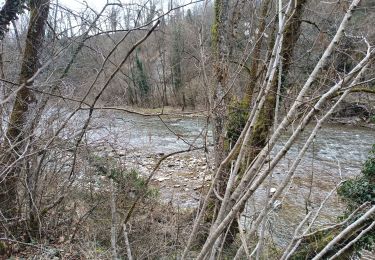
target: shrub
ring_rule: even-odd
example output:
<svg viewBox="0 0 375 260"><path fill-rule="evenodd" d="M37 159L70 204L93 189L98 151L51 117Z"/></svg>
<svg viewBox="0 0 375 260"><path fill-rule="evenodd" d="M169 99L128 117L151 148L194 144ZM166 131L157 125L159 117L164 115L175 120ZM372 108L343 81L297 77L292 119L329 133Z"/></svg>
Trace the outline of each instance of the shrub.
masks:
<svg viewBox="0 0 375 260"><path fill-rule="evenodd" d="M375 144L371 150L368 158L364 164L361 174L355 178L352 179L345 182L339 187L338 192L339 196L347 203L347 208L345 213L339 217L340 222L347 219L352 212L364 203L375 204ZM299 248L290 259L310 259L319 252L335 237L345 228L363 215L366 210L359 210L350 220L346 225L337 228L325 229L303 239ZM361 238L350 248L340 256L340 259L350 259L354 255L359 256L362 249L366 249L370 250L374 244L375 240L375 234L374 229L368 232ZM370 219L362 225L360 229L354 231L329 251L325 257L329 255L331 256L355 238L360 232L371 224L374 219Z"/></svg>
<svg viewBox="0 0 375 260"><path fill-rule="evenodd" d="M364 164L362 171L362 174L353 179L349 180L342 184L338 191L339 195L346 201L347 205L347 211L343 217L347 217L350 213L364 203L367 202L374 206L375 202L375 146L374 144L370 152L369 157ZM358 254L361 249L371 249L375 241L375 233L373 229L365 235L356 243L354 245L352 249L354 253ZM358 214L357 219L362 215Z"/></svg>

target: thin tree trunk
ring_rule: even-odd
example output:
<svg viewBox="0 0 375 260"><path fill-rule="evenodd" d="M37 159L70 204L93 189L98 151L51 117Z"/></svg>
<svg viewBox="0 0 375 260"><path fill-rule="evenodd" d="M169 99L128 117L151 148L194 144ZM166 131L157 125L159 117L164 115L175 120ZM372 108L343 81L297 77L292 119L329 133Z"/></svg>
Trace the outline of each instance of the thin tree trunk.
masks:
<svg viewBox="0 0 375 260"><path fill-rule="evenodd" d="M3 45L3 41L1 41L0 44L0 76L3 80L5 77L4 69L3 54L4 49ZM0 136L3 136L3 124L4 114L4 110L3 106L0 106ZM5 92L5 83L1 81L0 84L0 100L4 100L6 95Z"/></svg>
<svg viewBox="0 0 375 260"><path fill-rule="evenodd" d="M111 206L111 242L112 258L113 260L117 260L118 259L117 254L117 231L116 204L115 193L113 180L111 177L110 182L111 200L110 204Z"/></svg>
<svg viewBox="0 0 375 260"><path fill-rule="evenodd" d="M225 157L225 128L227 104L227 97L224 96L226 92L228 80L228 58L229 54L228 35L228 30L229 0L216 0L214 4L215 12L215 19L212 28L212 46L215 58L214 71L214 84L212 87L210 95L211 113L211 119L213 130L214 156L214 167L217 169L222 161ZM221 203L219 198L213 196L210 202L210 206L205 221L207 223L211 223L217 216L217 209L219 209ZM224 170L218 173L218 184L216 188L220 196L225 193L226 184L228 177L228 172Z"/></svg>
<svg viewBox="0 0 375 260"><path fill-rule="evenodd" d="M131 249L128 237L127 228L126 229L126 224L123 224L123 231L125 244L127 255L129 260L133 260Z"/></svg>
<svg viewBox="0 0 375 260"><path fill-rule="evenodd" d="M213 45L213 49L216 61L214 66L215 80L212 98L212 116L214 145L215 167L219 166L224 157L224 126L226 114L226 104L224 94L227 86L228 76L228 41L227 36L228 18L229 0L215 0L215 20L212 31Z"/></svg>
<svg viewBox="0 0 375 260"><path fill-rule="evenodd" d="M347 227L331 241L312 259L316 260L320 259L327 253L338 243L353 232L355 232L357 228L361 226L366 220L372 217L372 216L375 212L375 205L374 205L362 216L357 220Z"/></svg>

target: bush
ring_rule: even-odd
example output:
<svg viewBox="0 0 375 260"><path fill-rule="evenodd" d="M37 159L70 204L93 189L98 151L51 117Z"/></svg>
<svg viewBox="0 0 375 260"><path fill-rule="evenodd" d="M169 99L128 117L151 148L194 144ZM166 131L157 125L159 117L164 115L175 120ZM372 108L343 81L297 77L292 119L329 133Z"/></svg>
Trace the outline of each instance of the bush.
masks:
<svg viewBox="0 0 375 260"><path fill-rule="evenodd" d="M144 197L149 198L156 198L158 195L158 190L154 188L148 187L146 184L146 180L139 172L134 169L127 170L117 166L115 162L110 158L105 158L97 156L93 156L90 161L95 170L97 174L108 177L108 178L113 180L120 192L124 193L133 197L138 195L139 193L144 192Z"/></svg>
<svg viewBox="0 0 375 260"><path fill-rule="evenodd" d="M374 144L370 152L369 157L364 164L362 171L362 174L351 180L349 180L342 184L338 191L339 195L345 200L348 206L347 211L343 218L347 217L350 213L364 203L367 202L374 206L375 202L375 146ZM361 249L371 249L374 244L375 240L375 233L373 229L365 235L353 246L352 250L358 254ZM353 221L361 216L359 213Z"/></svg>
<svg viewBox="0 0 375 260"><path fill-rule="evenodd" d="M360 206L366 202L371 205L375 205L375 144L371 150L368 158L364 164L362 171L362 174L353 179L346 181L339 187L338 192L339 196L347 203L347 210L343 215L339 217L340 222L348 218L350 214ZM291 259L299 260L302 259L310 259L319 252L335 237L345 228L363 215L366 210L361 209L357 212L346 225L337 228L329 229L324 229L311 236L304 238L298 250L292 255ZM363 249L371 250L375 241L375 234L374 230L370 230L350 248L340 256L340 259L350 259L354 255L358 256ZM325 257L331 256L337 252L356 237L360 232L371 224L374 219L369 219L363 226L349 235L327 253Z"/></svg>
<svg viewBox="0 0 375 260"><path fill-rule="evenodd" d="M347 181L340 187L338 191L340 196L348 203L348 209L352 210L356 208L360 205L366 202L371 202L371 204L375 204L375 145L371 149L369 157L365 163L363 167L361 175L353 179Z"/></svg>

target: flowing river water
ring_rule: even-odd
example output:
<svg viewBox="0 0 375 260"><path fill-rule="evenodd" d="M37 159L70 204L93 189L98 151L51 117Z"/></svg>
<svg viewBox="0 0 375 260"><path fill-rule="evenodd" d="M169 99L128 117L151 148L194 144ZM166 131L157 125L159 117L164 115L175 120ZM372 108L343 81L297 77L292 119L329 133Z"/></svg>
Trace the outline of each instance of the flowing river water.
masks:
<svg viewBox="0 0 375 260"><path fill-rule="evenodd" d="M313 143L309 148L297 169L294 178L284 194L278 202L282 206L272 211L267 222L267 230L277 245L286 246L296 227L308 211L316 211L324 200L324 204L316 223L320 226L334 222L342 212L344 206L334 191L326 201L327 196L340 182L358 175L371 147L375 142L375 131L371 129L339 125L325 125L319 132ZM212 136L211 131L207 129L207 124L205 119L201 117L185 117L181 118L171 117L146 117L132 114L116 113L100 113L91 123L92 128L88 132L88 139L93 145L102 142L111 144L112 149L111 156L120 156L129 167L137 169L145 175L149 174L157 161L162 155L187 149L191 146L198 147L203 145L206 139L211 144ZM201 189L207 186L207 180L211 180L207 173L207 166L204 154L201 150L178 155L170 158L163 163L159 171L155 176L153 184L159 187L161 198L187 208L197 206ZM250 199L242 218L244 225L250 225L252 221L262 209L269 189L277 187L284 178L288 169L302 147L312 128L310 125L272 173L272 179L258 189L254 196ZM287 132L281 137L274 150L279 150L286 141L289 136Z"/></svg>

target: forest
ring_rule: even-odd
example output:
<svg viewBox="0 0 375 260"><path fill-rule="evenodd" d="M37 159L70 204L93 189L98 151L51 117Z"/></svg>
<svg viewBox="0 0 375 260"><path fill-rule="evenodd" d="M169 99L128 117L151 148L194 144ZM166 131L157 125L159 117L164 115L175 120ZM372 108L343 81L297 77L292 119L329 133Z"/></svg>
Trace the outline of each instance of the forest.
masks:
<svg viewBox="0 0 375 260"><path fill-rule="evenodd" d="M2 0L0 4L0 259L241 259L374 259L375 247L375 0L61 0Z"/></svg>

